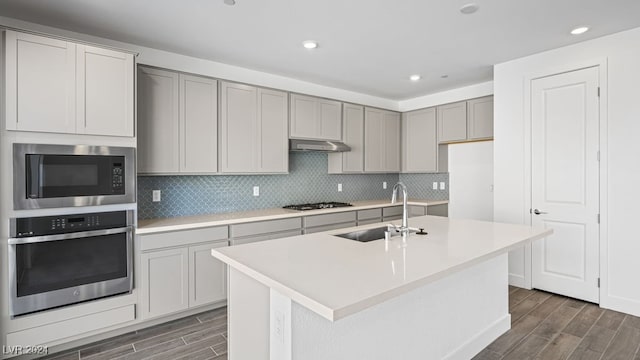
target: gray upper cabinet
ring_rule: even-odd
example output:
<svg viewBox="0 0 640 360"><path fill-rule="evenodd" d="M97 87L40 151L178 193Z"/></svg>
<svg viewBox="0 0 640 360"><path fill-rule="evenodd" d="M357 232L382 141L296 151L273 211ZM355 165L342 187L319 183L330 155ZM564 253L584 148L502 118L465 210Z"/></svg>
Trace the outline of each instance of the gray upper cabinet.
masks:
<svg viewBox="0 0 640 360"><path fill-rule="evenodd" d="M180 90L179 112L180 138L180 171L190 173L213 173L217 172L217 94L217 81L213 79L180 74L179 78Z"/></svg>
<svg viewBox="0 0 640 360"><path fill-rule="evenodd" d="M144 67L138 67L138 142L137 153L139 173L179 173L179 126L178 122L179 110L179 87L178 74L174 72Z"/></svg>
<svg viewBox="0 0 640 360"><path fill-rule="evenodd" d="M329 169L329 173L362 173L364 170L364 106L349 104L343 104L343 142L351 147L351 151L339 153L331 153L328 155Z"/></svg>
<svg viewBox="0 0 640 360"><path fill-rule="evenodd" d="M341 102L297 94L290 94L290 116L289 137L294 138L328 140L342 140L342 114L341 110L342 106Z"/></svg>
<svg viewBox="0 0 640 360"><path fill-rule="evenodd" d="M188 173L217 173L217 81L209 78L192 76L169 71L144 67L139 67L138 80L138 172L149 174Z"/></svg>
<svg viewBox="0 0 640 360"><path fill-rule="evenodd" d="M484 97L470 100L467 103L467 108L468 116L467 114L468 130L468 139L472 140L481 139L489 139L493 138L493 96Z"/></svg>
<svg viewBox="0 0 640 360"><path fill-rule="evenodd" d="M479 140L493 139L493 96L487 96L466 101L442 105L437 107L438 129L438 143L444 143Z"/></svg>
<svg viewBox="0 0 640 360"><path fill-rule="evenodd" d="M442 143L460 141L465 141L467 138L467 105L466 101L437 106L438 130L438 141Z"/></svg>
<svg viewBox="0 0 640 360"><path fill-rule="evenodd" d="M221 82L221 120L220 133L221 172L226 173L283 173L288 171L287 110L287 94L284 92L259 88L241 84L226 82Z"/></svg>
<svg viewBox="0 0 640 360"><path fill-rule="evenodd" d="M365 117L364 121L365 135L364 148L365 152L364 161L364 172L400 172L400 114L395 112L371 108L365 108Z"/></svg>
<svg viewBox="0 0 640 360"><path fill-rule="evenodd" d="M437 172L438 146L437 135L436 108L428 108L404 113L402 117L402 172Z"/></svg>
<svg viewBox="0 0 640 360"><path fill-rule="evenodd" d="M134 137L134 58L132 54L85 45L59 39L7 30L4 34L4 47L0 53L4 55L2 61L4 65L4 116L7 130Z"/></svg>

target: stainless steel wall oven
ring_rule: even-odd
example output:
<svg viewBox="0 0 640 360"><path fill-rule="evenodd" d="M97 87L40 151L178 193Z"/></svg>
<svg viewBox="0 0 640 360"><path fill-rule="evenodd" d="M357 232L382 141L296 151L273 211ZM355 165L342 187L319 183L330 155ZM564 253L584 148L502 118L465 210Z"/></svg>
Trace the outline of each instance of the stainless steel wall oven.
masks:
<svg viewBox="0 0 640 360"><path fill-rule="evenodd" d="M10 303L10 313L12 317L61 306L123 293L131 292L133 285L132 259L134 211L130 210L121 211L10 219L9 259Z"/></svg>
<svg viewBox="0 0 640 360"><path fill-rule="evenodd" d="M31 209L133 203L135 202L135 148L77 145L16 144L13 147L14 210Z"/></svg>

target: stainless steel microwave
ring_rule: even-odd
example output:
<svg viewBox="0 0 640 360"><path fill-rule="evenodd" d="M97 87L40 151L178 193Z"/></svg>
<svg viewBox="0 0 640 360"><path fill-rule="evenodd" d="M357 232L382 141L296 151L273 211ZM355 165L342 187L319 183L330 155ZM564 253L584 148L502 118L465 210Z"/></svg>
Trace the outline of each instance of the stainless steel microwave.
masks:
<svg viewBox="0 0 640 360"><path fill-rule="evenodd" d="M30 209L134 203L136 198L135 193L136 174L135 165L135 148L77 145L15 144L13 150L14 210Z"/></svg>

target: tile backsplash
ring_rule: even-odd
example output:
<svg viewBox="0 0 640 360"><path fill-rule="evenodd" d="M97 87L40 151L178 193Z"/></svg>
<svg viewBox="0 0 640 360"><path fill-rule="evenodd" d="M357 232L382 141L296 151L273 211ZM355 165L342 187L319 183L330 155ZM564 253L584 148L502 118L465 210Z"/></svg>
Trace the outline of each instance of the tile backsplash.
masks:
<svg viewBox="0 0 640 360"><path fill-rule="evenodd" d="M440 200L448 199L448 174L327 174L327 153L290 153L289 174L275 175L214 175L192 176L138 176L138 216L143 219L241 211L279 207L290 204L326 201L339 201L343 202L391 198L391 187L400 179L407 185L410 197ZM445 181L447 190L432 190L432 181ZM152 202L152 190L162 190L162 202ZM260 196L253 196L253 186L260 186ZM343 192L337 192L338 184L342 184ZM388 189L383 189L382 184L386 180Z"/></svg>

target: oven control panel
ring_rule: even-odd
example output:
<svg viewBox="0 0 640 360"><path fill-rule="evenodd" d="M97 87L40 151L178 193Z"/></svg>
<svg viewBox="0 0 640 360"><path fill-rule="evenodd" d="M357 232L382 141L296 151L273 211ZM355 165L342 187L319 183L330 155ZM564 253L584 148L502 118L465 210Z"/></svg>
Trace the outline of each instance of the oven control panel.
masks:
<svg viewBox="0 0 640 360"><path fill-rule="evenodd" d="M17 238L49 235L105 229L125 227L129 225L127 219L127 211L116 211L114 212L109 212L78 214L25 218L18 218L12 219L11 233L11 237Z"/></svg>

